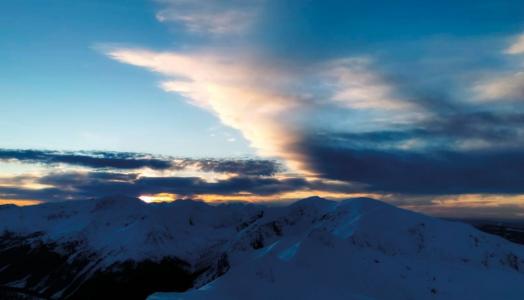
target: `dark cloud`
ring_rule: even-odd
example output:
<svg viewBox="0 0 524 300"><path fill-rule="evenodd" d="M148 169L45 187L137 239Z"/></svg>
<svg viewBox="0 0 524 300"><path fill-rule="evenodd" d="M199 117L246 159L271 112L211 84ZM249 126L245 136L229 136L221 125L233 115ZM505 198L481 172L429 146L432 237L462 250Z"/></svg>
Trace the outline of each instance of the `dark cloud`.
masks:
<svg viewBox="0 0 524 300"><path fill-rule="evenodd" d="M141 177L136 174L125 174L109 172L59 172L45 175L41 177L31 177L36 183L52 186L52 188L41 189L37 190L18 187L12 187L0 186L0 198L17 199L36 199L46 201L57 201L94 198L117 194L137 197L144 194L171 193L186 197L197 197L202 194L233 195L276 195L280 193L308 189L324 189L331 190L331 184L318 181L308 181L302 178L286 178L282 179L254 176L236 176L226 179L210 182L198 177ZM351 191L351 187L339 184L332 187L340 190ZM28 178L19 177L19 181L22 182ZM11 183L15 182L12 178Z"/></svg>
<svg viewBox="0 0 524 300"><path fill-rule="evenodd" d="M414 139L424 142L427 147L447 147L460 145L469 140L481 141L498 147L504 146L512 148L524 146L524 140L522 137L524 126L524 113L506 113L479 112L475 113L456 113L448 115L441 115L437 118L432 119L416 124L412 124L402 129L349 133L325 133L324 136L331 140L337 140L346 146L350 144L355 147L390 147Z"/></svg>
<svg viewBox="0 0 524 300"><path fill-rule="evenodd" d="M227 173L241 174L255 176L268 176L273 175L279 171L281 167L279 164L273 161L265 160L227 160L205 159L198 160L187 160L187 161L196 163L200 170L208 172Z"/></svg>
<svg viewBox="0 0 524 300"><path fill-rule="evenodd" d="M93 168L137 169L146 167L157 170L163 170L173 168L172 162L169 160L145 157L147 156L141 154L118 152L66 152L39 150L22 150L0 149L0 160L13 160L30 163L57 164L61 163L65 164L81 166Z"/></svg>
<svg viewBox="0 0 524 300"><path fill-rule="evenodd" d="M431 121L421 124L425 128L419 133L419 137L425 136L434 137L448 137L456 139L468 139L475 138L495 143L509 141L515 142L515 139L519 137L520 128L524 127L524 112L503 113L491 112L477 112L459 113L455 112L451 114L439 117Z"/></svg>
<svg viewBox="0 0 524 300"><path fill-rule="evenodd" d="M408 195L444 195L469 193L514 194L524 192L524 114L517 109L511 110L474 111L471 107L451 112L435 111L435 115L422 121L398 126L393 126L389 129L363 132L338 132L328 131L306 134L296 148L312 171L318 173L321 177L362 184L366 186L362 191Z"/></svg>
<svg viewBox="0 0 524 300"><path fill-rule="evenodd" d="M173 193L184 195L212 194L231 195L241 193L246 193L256 195L269 195L302 189L308 186L307 180L300 178L294 178L284 179L239 176L213 182L208 182L200 178L194 177L159 177L155 178L149 177L142 178L135 183L149 192L161 190Z"/></svg>
<svg viewBox="0 0 524 300"><path fill-rule="evenodd" d="M77 195L61 188L56 188L32 189L14 186L0 186L0 199L14 199L27 200L25 199L34 200L38 200L46 202L73 200L82 199L82 197L77 197Z"/></svg>
<svg viewBox="0 0 524 300"><path fill-rule="evenodd" d="M147 154L138 153L118 152L85 151L77 152L68 152L41 150L22 150L0 149L0 160L45 164L64 164L87 167L97 169L109 169L130 170L144 168L148 168L156 170L182 170L190 166L194 166L198 169L205 172L230 173L235 174L265 176L271 176L278 172L281 168L278 162L270 160L238 159L204 159L176 158L164 156L154 156Z"/></svg>
<svg viewBox="0 0 524 300"><path fill-rule="evenodd" d="M437 204L425 207L415 206L408 206L407 209L415 209L424 213L440 217L456 219L473 219L480 220L507 221L522 223L522 217L524 214L524 208L522 205L501 203L496 205L491 205L483 203L479 203L478 205L466 206L459 205L451 206L441 206Z"/></svg>
<svg viewBox="0 0 524 300"><path fill-rule="evenodd" d="M300 147L307 158L310 167L325 178L362 183L367 185L367 191L408 194L433 194L492 193L524 193L524 151L519 149L473 150L468 151L435 149L409 150L381 147L383 148L356 147L353 139L346 135L334 135L315 137L304 143ZM370 136L376 139L392 139L391 135L382 133Z"/></svg>

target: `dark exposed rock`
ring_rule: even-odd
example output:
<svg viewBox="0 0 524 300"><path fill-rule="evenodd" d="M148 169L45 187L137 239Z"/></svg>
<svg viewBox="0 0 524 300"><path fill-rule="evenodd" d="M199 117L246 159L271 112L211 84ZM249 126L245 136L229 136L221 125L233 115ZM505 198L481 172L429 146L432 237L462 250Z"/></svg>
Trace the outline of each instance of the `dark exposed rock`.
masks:
<svg viewBox="0 0 524 300"><path fill-rule="evenodd" d="M118 262L106 268L95 269L100 260L95 254L85 254L79 255L76 250L80 243L71 242L59 247L53 243L49 243L30 237L20 237L9 234L0 237L0 295L0 299L98 299L102 296L108 299L144 299L150 294L157 291L184 291L192 287L194 279L203 271L192 271L189 265L184 261L171 257L166 257L159 261L144 260L139 262L131 261ZM227 258L219 263L219 274L223 274L228 269ZM70 257L75 254L74 259Z"/></svg>

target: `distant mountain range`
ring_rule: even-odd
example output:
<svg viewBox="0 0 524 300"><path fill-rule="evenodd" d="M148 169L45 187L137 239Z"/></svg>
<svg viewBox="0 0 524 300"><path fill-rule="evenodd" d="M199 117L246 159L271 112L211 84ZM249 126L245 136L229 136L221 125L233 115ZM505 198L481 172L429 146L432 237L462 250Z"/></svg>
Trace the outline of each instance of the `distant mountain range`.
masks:
<svg viewBox="0 0 524 300"><path fill-rule="evenodd" d="M467 224L437 219L408 211L371 199L359 198L336 202L316 197L308 198L286 206L269 206L240 203L212 205L197 201L181 200L170 203L148 204L134 198L111 197L98 200L52 203L26 207L0 206L0 299L165 299L373 299L378 300L423 299L490 299L521 300L524 296L524 247L494 235L484 233Z"/></svg>

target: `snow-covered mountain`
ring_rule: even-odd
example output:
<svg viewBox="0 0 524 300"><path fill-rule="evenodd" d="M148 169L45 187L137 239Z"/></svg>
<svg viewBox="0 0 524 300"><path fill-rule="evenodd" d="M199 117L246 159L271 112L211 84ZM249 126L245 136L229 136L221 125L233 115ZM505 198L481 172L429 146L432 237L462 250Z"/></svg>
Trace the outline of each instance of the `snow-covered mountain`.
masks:
<svg viewBox="0 0 524 300"><path fill-rule="evenodd" d="M26 207L0 206L0 285L33 292L51 298L91 298L101 293L117 295L126 299L144 299L152 292L160 290L185 290L192 287L195 276L205 270L221 256L221 246L238 232L237 227L260 214L260 209L250 205L236 204L212 206L196 201L179 201L161 204L147 204L135 198L111 197L98 200L66 202Z"/></svg>
<svg viewBox="0 0 524 300"><path fill-rule="evenodd" d="M149 299L446 299L524 299L524 247L479 231L469 225L436 219L404 210L370 199L361 198L335 202L315 197L302 200L288 206L268 206L245 204L210 205L195 201L179 201L161 204L146 204L137 199L114 197L98 200L57 203L28 207L0 206L0 286L50 298L87 299L114 296L127 299L142 299L157 290Z"/></svg>

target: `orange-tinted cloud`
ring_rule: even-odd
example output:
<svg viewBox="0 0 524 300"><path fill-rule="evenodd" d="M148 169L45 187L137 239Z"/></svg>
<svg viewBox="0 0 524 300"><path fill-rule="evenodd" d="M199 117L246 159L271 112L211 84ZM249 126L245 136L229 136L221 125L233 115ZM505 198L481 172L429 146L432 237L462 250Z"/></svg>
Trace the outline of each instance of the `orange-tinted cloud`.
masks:
<svg viewBox="0 0 524 300"><path fill-rule="evenodd" d="M25 199L0 199L0 205L11 205L24 206L37 205L42 203L44 202L39 200Z"/></svg>

